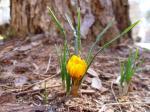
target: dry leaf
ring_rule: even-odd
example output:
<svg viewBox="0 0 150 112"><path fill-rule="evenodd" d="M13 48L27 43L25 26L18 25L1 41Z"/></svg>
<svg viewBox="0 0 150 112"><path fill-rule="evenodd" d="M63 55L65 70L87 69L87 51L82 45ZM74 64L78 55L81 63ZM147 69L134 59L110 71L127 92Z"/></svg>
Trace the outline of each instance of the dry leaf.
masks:
<svg viewBox="0 0 150 112"><path fill-rule="evenodd" d="M15 50L23 52L31 49L33 47L30 45L26 45L19 47L15 49Z"/></svg>
<svg viewBox="0 0 150 112"><path fill-rule="evenodd" d="M98 73L91 68L89 68L87 72L88 74L94 77L98 77Z"/></svg>
<svg viewBox="0 0 150 112"><path fill-rule="evenodd" d="M102 84L100 79L97 77L96 77L92 79L92 82L91 87L99 90L102 88Z"/></svg>
<svg viewBox="0 0 150 112"><path fill-rule="evenodd" d="M92 78L87 76L86 75L84 80L88 83L91 84L92 82Z"/></svg>
<svg viewBox="0 0 150 112"><path fill-rule="evenodd" d="M150 43L136 43L135 45L142 48L150 50Z"/></svg>
<svg viewBox="0 0 150 112"><path fill-rule="evenodd" d="M17 87L21 87L25 84L26 84L28 79L26 78L28 77L22 76L18 77L14 80L15 87L16 86Z"/></svg>

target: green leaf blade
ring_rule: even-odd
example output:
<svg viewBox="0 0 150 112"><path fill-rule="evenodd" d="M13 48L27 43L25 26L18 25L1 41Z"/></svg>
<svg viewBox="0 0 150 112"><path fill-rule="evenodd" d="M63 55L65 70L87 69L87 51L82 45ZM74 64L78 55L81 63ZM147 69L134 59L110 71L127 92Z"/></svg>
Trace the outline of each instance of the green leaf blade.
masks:
<svg viewBox="0 0 150 112"><path fill-rule="evenodd" d="M91 46L86 59L87 63L89 63L91 58L92 58L92 54L94 49L96 45L103 37L103 36L113 24L114 23L114 19L112 19L109 23L103 30L104 31L100 32L96 39L96 41L91 45L93 46Z"/></svg>
<svg viewBox="0 0 150 112"><path fill-rule="evenodd" d="M80 32L81 22L81 18L80 9L79 7L77 11L78 15L77 14L78 18L77 29L77 36L78 40L77 38L78 42L78 51L82 50L81 49L81 36Z"/></svg>
<svg viewBox="0 0 150 112"><path fill-rule="evenodd" d="M123 38L123 34L124 35L128 32L140 22L140 20L136 22L131 25L127 28L120 34L105 44L103 45L101 49L99 49L92 59L90 61L88 65L88 69L89 67L97 55L101 52L112 43L121 38L122 36Z"/></svg>
<svg viewBox="0 0 150 112"><path fill-rule="evenodd" d="M52 19L55 23L57 27L61 32L64 36L65 37L66 37L66 33L63 27L59 21L56 17L53 11L52 11L50 7L48 7L49 12L49 16L50 15Z"/></svg>

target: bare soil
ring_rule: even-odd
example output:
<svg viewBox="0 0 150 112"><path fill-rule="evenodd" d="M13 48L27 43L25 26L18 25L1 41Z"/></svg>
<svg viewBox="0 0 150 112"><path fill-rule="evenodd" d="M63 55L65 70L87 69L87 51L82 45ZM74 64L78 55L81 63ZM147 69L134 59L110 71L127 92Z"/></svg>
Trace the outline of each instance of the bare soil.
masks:
<svg viewBox="0 0 150 112"><path fill-rule="evenodd" d="M140 49L140 58L144 59L144 63L140 69L135 75L132 80L131 88L127 96L120 97L118 93L118 87L115 82L119 74L120 64L119 62L127 57L131 48L134 49L136 47L131 44L124 44L116 46L112 48L107 49L102 53L98 55L96 59L93 63L91 67L98 75L98 78L102 81L102 86L100 90L95 89L91 87L91 81L94 76L87 74L80 89L80 93L78 97L66 96L65 91L61 84L60 71L58 63L58 59L55 48L54 44L59 44L63 41L61 39L56 41L52 39L42 38L43 39L30 40L26 41L13 39L4 42L4 45L0 45L0 112L122 112L150 112L150 51ZM84 43L83 55L86 56L87 51L89 46ZM72 46L70 49L72 50ZM47 100L44 99L47 98Z"/></svg>

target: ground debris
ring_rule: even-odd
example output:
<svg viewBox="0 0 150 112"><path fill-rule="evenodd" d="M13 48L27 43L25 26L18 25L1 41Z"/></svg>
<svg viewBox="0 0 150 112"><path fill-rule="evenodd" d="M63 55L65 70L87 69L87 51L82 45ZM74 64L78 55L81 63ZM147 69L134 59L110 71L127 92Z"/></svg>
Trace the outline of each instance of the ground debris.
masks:
<svg viewBox="0 0 150 112"><path fill-rule="evenodd" d="M93 63L90 70L84 80L80 90L80 94L78 98L67 97L65 93L64 89L61 85L60 70L59 71L58 58L55 49L54 44L50 43L44 44L45 41L40 41L42 35L39 35L38 39L36 44L36 39L30 42L23 43L15 41L15 42L4 43L4 47L0 47L0 95L0 112L108 112L121 111L118 107L120 104L121 110L129 112L141 112L150 110L150 74L149 68L150 64L150 52L146 51L142 51L141 58L144 58L146 60L142 66L133 79L132 84L133 88L125 98L119 98L117 86L114 83L113 90L118 101L117 103L112 93L111 82L116 80L120 71L119 72L120 63L119 65L120 60L124 60L129 53L129 47L120 46L116 49L110 50L99 55ZM48 95L48 102L49 103L45 104L44 97L46 91ZM13 43L19 44L17 45ZM86 49L83 51L87 51Z"/></svg>

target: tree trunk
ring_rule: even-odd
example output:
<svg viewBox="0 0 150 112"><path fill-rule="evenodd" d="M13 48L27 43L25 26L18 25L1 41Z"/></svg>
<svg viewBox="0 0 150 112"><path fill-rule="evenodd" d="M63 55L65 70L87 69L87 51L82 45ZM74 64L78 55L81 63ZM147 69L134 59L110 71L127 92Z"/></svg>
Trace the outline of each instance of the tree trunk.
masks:
<svg viewBox="0 0 150 112"><path fill-rule="evenodd" d="M26 36L30 34L47 33L47 32L52 36L58 36L59 34L58 30L57 29L54 25L51 19L48 15L48 11L47 7L49 6L50 7L55 11L58 18L69 32L71 31L69 26L65 19L65 13L72 17L72 21L76 24L76 8L79 6L81 9L82 24L81 25L81 32L82 38L86 39L87 40L94 40L96 36L111 20L113 18L115 18L116 22L116 24L112 26L108 32L105 36L101 44L109 40L129 25L129 16L128 11L129 7L128 4L128 0L11 0L11 25L16 31L18 36Z"/></svg>

